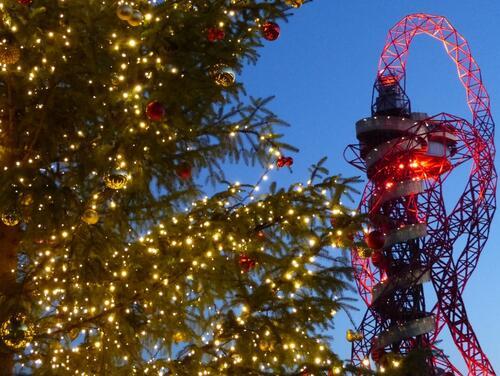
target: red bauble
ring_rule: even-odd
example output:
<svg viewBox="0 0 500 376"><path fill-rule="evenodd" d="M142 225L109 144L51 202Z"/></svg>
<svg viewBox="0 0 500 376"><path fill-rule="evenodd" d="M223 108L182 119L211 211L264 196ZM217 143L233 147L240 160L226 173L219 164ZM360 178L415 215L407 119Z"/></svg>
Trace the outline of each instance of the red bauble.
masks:
<svg viewBox="0 0 500 376"><path fill-rule="evenodd" d="M247 255L243 253L241 254L240 254L238 262L241 268L245 273L248 272L255 267L256 263L256 262Z"/></svg>
<svg viewBox="0 0 500 376"><path fill-rule="evenodd" d="M280 34L280 26L277 24L273 22L266 22L262 27L262 33L265 39L271 41L277 40Z"/></svg>
<svg viewBox="0 0 500 376"><path fill-rule="evenodd" d="M146 107L146 115L150 120L155 121L161 121L164 119L166 112L165 107L159 102L155 100L150 102L149 102Z"/></svg>
<svg viewBox="0 0 500 376"><path fill-rule="evenodd" d="M291 157L280 156L277 160L276 163L277 167L280 168L287 166L287 167L291 167L293 164L293 158Z"/></svg>
<svg viewBox="0 0 500 376"><path fill-rule="evenodd" d="M207 30L207 40L210 42L222 41L225 37L225 33L223 29L212 27Z"/></svg>
<svg viewBox="0 0 500 376"><path fill-rule="evenodd" d="M32 1L33 0L17 0L19 4L26 5L30 5Z"/></svg>
<svg viewBox="0 0 500 376"><path fill-rule="evenodd" d="M383 248L383 247L385 243L385 238L384 234L380 231L379 230L375 230L365 234L365 241L368 247L376 250L379 249Z"/></svg>
<svg viewBox="0 0 500 376"><path fill-rule="evenodd" d="M183 163L177 167L176 172L177 176L182 180L187 180L191 179L192 175L192 169L190 165L186 163Z"/></svg>

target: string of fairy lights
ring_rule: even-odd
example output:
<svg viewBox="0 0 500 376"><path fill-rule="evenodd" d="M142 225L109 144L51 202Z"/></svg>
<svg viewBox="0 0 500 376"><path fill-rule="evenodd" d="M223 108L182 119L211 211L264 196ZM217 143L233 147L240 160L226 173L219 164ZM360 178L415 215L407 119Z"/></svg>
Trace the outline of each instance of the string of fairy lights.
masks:
<svg viewBox="0 0 500 376"><path fill-rule="evenodd" d="M88 375L87 363L97 364L104 354L113 351L119 364L135 364L127 348L137 342L143 346L141 353L148 364L140 371L164 374L170 366L181 366L186 359L199 359L198 375L215 375L224 373L236 365L256 364L264 374L281 362L285 352L289 363L310 364L335 375L346 373L346 364L332 359L326 340L310 338L307 326L296 325L279 344L270 324L257 331L244 331L246 339L238 331L230 333L232 325L243 328L255 319L250 302L240 304L228 314L223 299L203 308L214 319L198 333L190 333L184 324L195 312L188 307L196 305L200 298L199 286L210 286L209 277L222 272L230 260L228 248L239 254L237 265L243 275L251 274L259 263L250 254L256 250L265 255L269 232L282 231L301 226L306 234L302 238L301 251L289 257L290 263L282 275L267 274L262 282L275 298L289 305L291 315L300 315L314 307L296 305L317 276L315 271L321 268L317 253L326 247L338 247L343 230L329 231L324 240L307 230L321 219L314 211L297 212L295 208L306 195L312 200L317 189L312 182L297 187L278 208L256 195L272 170L293 166L293 158L284 155L274 143L272 134L258 134L259 147L267 151L268 161L256 184L245 186L234 182L222 198L205 198L192 202L185 212L161 222L145 234L130 225L128 244L108 250L103 256L104 263L96 270L106 283L79 274L83 263L98 257L88 250L97 239L87 239L84 258L75 257L75 243L81 240L87 226L99 227L103 209L112 210L121 204L113 195L127 190L134 181L133 169L141 164L136 160L127 160L127 153L119 151L109 156L106 172L92 171L89 178L100 182L88 199L81 200L82 209L76 221L61 224L59 228L34 241L37 250L22 261L26 273L21 282L29 292L40 315L35 319L23 308L0 325L0 336L5 346L14 353L20 369L48 367L54 371ZM137 83L130 76L137 66L145 67L144 76L146 82L158 79L157 69L175 76L183 76L181 67L170 64L158 53L139 54L143 39L132 30L165 21L155 13L155 8L140 1L102 1L100 5L115 8L117 22L127 26L130 36L119 28L106 37L103 45L114 55L109 82L99 83L89 79L88 86L109 92L109 100L98 105L110 108L113 101L121 101L123 115L134 117L122 131L128 134L149 132L158 144L176 142L177 133L165 133L161 126L168 114L162 103L152 99L144 106L148 91L147 84ZM71 58L77 32L61 5L58 28L42 30L21 46L14 37L23 27L18 22L20 15L13 16L11 5L4 0L0 5L2 24L9 30L0 37L0 63L2 79L12 84L11 76L21 77L34 113L43 113L48 79L57 75ZM63 135L61 142L68 154L49 166L42 166L43 157L33 149L39 136L37 129L27 130L22 136L33 140L26 152L12 159L3 157L2 171L15 177L21 203L1 213L1 220L8 227L36 227L44 233L44 225L30 222L23 209L34 205L38 212L49 210L50 205L27 192L33 183L26 174L29 169L64 173L64 169L74 168L72 152L79 150L77 140L88 137L83 127ZM236 71L225 62L209 67L207 74L223 91L236 83ZM223 228L217 220L205 215L215 206L220 208L225 221L243 220L260 230L243 235ZM216 43L226 38L224 27L237 15L230 5L218 24L206 31L209 42ZM249 32L259 32L268 41L275 41L281 33L277 23L257 19ZM320 189L325 211L334 217L357 216L327 196L327 189ZM21 57L30 50L39 51L47 44L58 44L60 55L40 53L40 62L28 67ZM179 256L173 272L167 274L161 260L165 246L168 242L168 250ZM189 333L198 343L179 358L166 354L165 348L178 349L188 338ZM180 181L190 182L193 174L193 166L180 162L174 173ZM11 134L15 122L2 108L1 134ZM144 317L146 321L137 325L142 328L127 338L123 323ZM147 329L169 321L175 324L170 332L153 334ZM135 262L139 256L144 259L143 286L137 286L138 272ZM172 2L172 10L193 11L193 5L188 2ZM235 124L229 137L237 137L249 130ZM36 0L17 0L20 6L36 8ZM299 8L304 0L283 0L289 7ZM359 340L359 333L350 330L346 335L349 341ZM246 342L251 350L248 354L237 348ZM199 244L208 243L212 246L200 252ZM8 155L10 151L7 145L0 153ZM332 308L328 313L332 318L338 310ZM305 375L310 371L304 366L300 371ZM155 340L151 347L147 340L152 336ZM391 365L398 367L401 360L397 359ZM57 0L63 5L71 0ZM14 267L11 274L16 275L19 271Z"/></svg>

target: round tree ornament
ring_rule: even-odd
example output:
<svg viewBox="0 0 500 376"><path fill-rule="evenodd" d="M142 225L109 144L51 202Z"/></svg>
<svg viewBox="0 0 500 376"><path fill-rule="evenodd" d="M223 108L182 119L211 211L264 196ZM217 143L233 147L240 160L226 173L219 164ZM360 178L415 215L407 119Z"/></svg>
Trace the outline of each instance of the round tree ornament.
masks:
<svg viewBox="0 0 500 376"><path fill-rule="evenodd" d="M352 342L359 341L363 339L363 334L360 332L354 330L348 329L346 332L346 338L348 342Z"/></svg>
<svg viewBox="0 0 500 376"><path fill-rule="evenodd" d="M126 4L122 4L117 8L117 12L116 13L119 19L126 21L127 21L131 18L134 11L134 9L128 5Z"/></svg>
<svg viewBox="0 0 500 376"><path fill-rule="evenodd" d="M127 174L123 171L116 171L106 175L104 178L105 186L111 189L118 190L123 189L126 185L128 178Z"/></svg>
<svg viewBox="0 0 500 376"><path fill-rule="evenodd" d="M34 332L34 328L33 324L29 323L26 316L23 314L17 314L8 319L7 321L3 322L0 328L0 337L4 344L8 347L12 349L18 349L25 348L29 342L33 339Z"/></svg>
<svg viewBox="0 0 500 376"><path fill-rule="evenodd" d="M19 47L14 44L7 42L2 42L0 45L0 64L10 65L18 62L20 58L21 54Z"/></svg>
<svg viewBox="0 0 500 376"><path fill-rule="evenodd" d="M240 254L239 257L238 262L243 272L247 273L248 272L256 266L256 261L250 258L248 255L244 254Z"/></svg>
<svg viewBox="0 0 500 376"><path fill-rule="evenodd" d="M289 6L294 8L298 8L302 6L304 2L304 0L285 0L285 3Z"/></svg>
<svg viewBox="0 0 500 376"><path fill-rule="evenodd" d="M29 206L33 204L34 199L32 194L28 193L21 195L20 201L21 205L25 206Z"/></svg>
<svg viewBox="0 0 500 376"><path fill-rule="evenodd" d="M292 157L280 156L277 160L276 162L276 166L279 168L286 167L290 167L294 164L292 163L294 162Z"/></svg>
<svg viewBox="0 0 500 376"><path fill-rule="evenodd" d="M209 72L209 76L212 77L216 84L223 87L230 87L235 83L236 77L234 70L225 64L220 63L215 65L210 68Z"/></svg>
<svg viewBox="0 0 500 376"><path fill-rule="evenodd" d="M276 341L274 340L263 338L265 339L260 340L259 343L259 349L264 352L270 351L271 352L275 350L275 347Z"/></svg>
<svg viewBox="0 0 500 376"><path fill-rule="evenodd" d="M141 25L143 21L143 17L142 13L138 10L134 10L131 16L127 20L128 24L135 27Z"/></svg>
<svg viewBox="0 0 500 376"><path fill-rule="evenodd" d="M369 248L377 250L383 248L383 247L385 243L385 238L384 234L380 231L378 230L374 230L364 235L366 236L365 237L365 241L366 243Z"/></svg>
<svg viewBox="0 0 500 376"><path fill-rule="evenodd" d="M21 220L21 218L18 212L14 210L14 211L7 212L2 214L1 217L2 222L7 226L12 227L18 225Z"/></svg>
<svg viewBox="0 0 500 376"><path fill-rule="evenodd" d="M99 216L98 212L95 209L89 208L85 210L81 217L82 221L90 225L92 225L96 224L99 220Z"/></svg>
<svg viewBox="0 0 500 376"><path fill-rule="evenodd" d="M173 339L175 343L177 343L185 341L185 335L181 332L177 332L173 334L172 339Z"/></svg>
<svg viewBox="0 0 500 376"><path fill-rule="evenodd" d="M176 169L176 175L182 180L186 181L192 178L192 170L191 166L187 163L181 163Z"/></svg>
<svg viewBox="0 0 500 376"><path fill-rule="evenodd" d="M166 112L165 108L161 102L154 100L148 103L146 107L146 116L147 116L149 120L159 122L163 120L165 116Z"/></svg>
<svg viewBox="0 0 500 376"><path fill-rule="evenodd" d="M224 30L219 28L213 27L212 27L207 30L207 40L212 43L215 42L224 40L225 36L225 34Z"/></svg>
<svg viewBox="0 0 500 376"><path fill-rule="evenodd" d="M262 27L262 33L264 38L269 41L274 41L279 38L280 32L280 26L277 24L273 22L266 22Z"/></svg>

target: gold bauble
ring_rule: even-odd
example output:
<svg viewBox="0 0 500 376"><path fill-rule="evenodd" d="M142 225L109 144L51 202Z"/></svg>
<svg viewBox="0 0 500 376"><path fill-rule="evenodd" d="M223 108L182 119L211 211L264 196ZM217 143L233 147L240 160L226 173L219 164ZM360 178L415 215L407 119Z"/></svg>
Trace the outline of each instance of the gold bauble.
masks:
<svg viewBox="0 0 500 376"><path fill-rule="evenodd" d="M0 331L0 335L1 339L6 346L12 349L20 349L25 347L33 338L34 332L34 328L33 324L29 323L26 316L22 314L17 314L1 324Z"/></svg>
<svg viewBox="0 0 500 376"><path fill-rule="evenodd" d="M262 351L267 351L269 348L269 342L264 340L260 341L259 342L259 349Z"/></svg>
<svg viewBox="0 0 500 376"><path fill-rule="evenodd" d="M33 196L29 193L27 194L25 194L22 196L20 201L23 206L30 206L33 202Z"/></svg>
<svg viewBox="0 0 500 376"><path fill-rule="evenodd" d="M121 76L115 73L111 76L111 84L114 86L118 86L121 82L120 77Z"/></svg>
<svg viewBox="0 0 500 376"><path fill-rule="evenodd" d="M177 343L181 342L185 340L185 337L183 333L181 332L177 332L175 333L174 333L173 337L172 337L175 343Z"/></svg>
<svg viewBox="0 0 500 376"><path fill-rule="evenodd" d="M21 219L19 214L15 211L11 211L13 212L4 213L1 215L1 219L4 224L8 226L15 226L19 223Z"/></svg>
<svg viewBox="0 0 500 376"><path fill-rule="evenodd" d="M123 189L125 186L127 182L128 178L126 173L121 171L117 171L109 174L105 176L104 180L105 184L108 188L116 190Z"/></svg>
<svg viewBox="0 0 500 376"><path fill-rule="evenodd" d="M275 345L274 341L265 339L264 339L260 341L259 342L259 349L262 351L274 351L275 347Z"/></svg>
<svg viewBox="0 0 500 376"><path fill-rule="evenodd" d="M303 5L304 1L305 0L285 0L285 3L289 6L293 7L294 8L298 8Z"/></svg>
<svg viewBox="0 0 500 376"><path fill-rule="evenodd" d="M97 211L91 208L87 209L86 209L81 217L82 221L90 225L96 224L99 220L99 215Z"/></svg>
<svg viewBox="0 0 500 376"><path fill-rule="evenodd" d="M20 58L21 54L19 47L15 45L5 42L4 44L0 45L0 64L14 64L18 62Z"/></svg>
<svg viewBox="0 0 500 376"><path fill-rule="evenodd" d="M137 26L141 25L143 20L143 16L141 12L137 10L134 10L131 16L127 21L128 21L129 25L133 26Z"/></svg>
<svg viewBox="0 0 500 376"><path fill-rule="evenodd" d="M133 8L128 5L124 4L122 4L117 8L117 12L116 13L119 19L126 21L130 19L132 17L134 10Z"/></svg>
<svg viewBox="0 0 500 376"><path fill-rule="evenodd" d="M346 338L348 342L352 342L359 341L363 339L363 334L360 332L355 331L350 329L348 329L346 333Z"/></svg>
<svg viewBox="0 0 500 376"><path fill-rule="evenodd" d="M209 71L209 75L213 78L216 84L223 87L228 87L232 86L235 82L236 76L234 70L225 64L220 63L215 65L211 67Z"/></svg>

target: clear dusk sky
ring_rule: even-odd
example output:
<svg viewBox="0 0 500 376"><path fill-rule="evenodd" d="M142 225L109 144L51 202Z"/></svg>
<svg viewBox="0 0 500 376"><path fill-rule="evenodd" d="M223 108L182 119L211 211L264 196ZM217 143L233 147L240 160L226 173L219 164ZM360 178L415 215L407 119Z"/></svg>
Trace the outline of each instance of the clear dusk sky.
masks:
<svg viewBox="0 0 500 376"><path fill-rule="evenodd" d="M355 143L354 121L369 115L372 89L380 53L384 45L387 30L407 14L421 12L446 16L462 35L468 40L475 58L481 67L484 82L492 100L492 109L495 120L500 124L500 2L493 0L316 0L296 11L289 24L283 24L281 37L275 42L269 42L261 51L262 57L257 66L248 67L240 79L244 81L250 94L254 96L277 95L270 108L293 126L286 131L286 140L302 150L294 156L295 162L292 174L284 170L273 172L272 178L284 184L307 180L307 167L326 155L331 172L351 176L360 174L343 160L343 150L348 143ZM439 42L426 36L418 36L412 45L407 72L407 91L412 101L412 110L432 114L446 112L470 119L463 88L458 81L456 69ZM498 373L500 370L500 211L493 222L491 236L477 268L466 289L464 297L470 319L483 347ZM345 314L339 313L334 334L336 351L345 358L349 357L350 347L345 340L345 330L351 326ZM446 193L452 202L463 189L467 178L462 171L449 180ZM464 370L464 366L447 332L441 345L459 368ZM254 181L256 171L241 169L231 169L231 178L247 182ZM358 322L365 309L358 301L361 311L353 315ZM497 135L497 148L500 139Z"/></svg>

